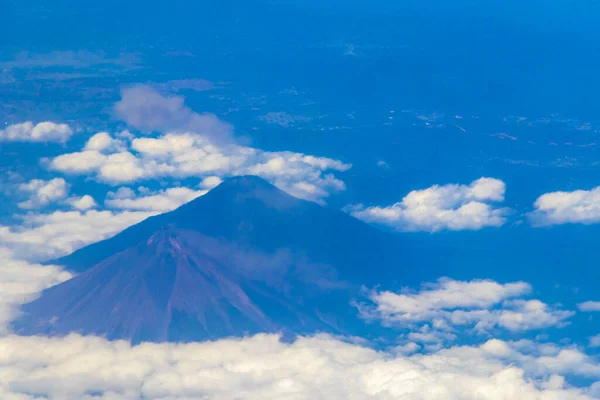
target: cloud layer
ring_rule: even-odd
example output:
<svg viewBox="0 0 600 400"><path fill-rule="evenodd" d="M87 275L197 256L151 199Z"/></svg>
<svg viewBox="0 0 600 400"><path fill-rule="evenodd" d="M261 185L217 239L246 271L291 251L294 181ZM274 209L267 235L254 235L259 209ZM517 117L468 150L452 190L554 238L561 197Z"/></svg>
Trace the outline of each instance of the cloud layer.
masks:
<svg viewBox="0 0 600 400"><path fill-rule="evenodd" d="M399 202L387 207L378 206L365 208L361 205L348 208L352 215L367 222L380 224L404 231L429 231L434 232L444 230L477 230L487 226L498 227L505 223L506 208L496 208L492 203L504 201L505 185L501 180L483 177L467 185L451 184L442 186L436 185L426 189L412 191Z"/></svg>
<svg viewBox="0 0 600 400"><path fill-rule="evenodd" d="M575 358L580 362L579 367L592 376L598 376L598 366L576 350L562 352L558 348L544 356L519 352L520 345L494 340L477 347L458 347L428 355L398 356L382 353L327 337L300 338L291 344L281 343L276 335L260 335L250 338L191 344L145 344L133 347L124 342L110 342L97 338L72 335L61 339L8 336L0 339L0 394L4 398L32 399L36 395L58 400L92 399L172 399L336 399L479 400L580 400L593 398L582 389L568 388L559 372L569 372Z"/></svg>

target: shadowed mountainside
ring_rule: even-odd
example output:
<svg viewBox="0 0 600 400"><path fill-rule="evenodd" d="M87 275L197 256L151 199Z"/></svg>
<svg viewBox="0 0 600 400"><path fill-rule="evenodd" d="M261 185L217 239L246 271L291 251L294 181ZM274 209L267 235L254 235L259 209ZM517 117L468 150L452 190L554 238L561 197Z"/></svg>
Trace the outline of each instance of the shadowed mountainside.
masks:
<svg viewBox="0 0 600 400"><path fill-rule="evenodd" d="M12 326L20 334L62 335L73 332L144 341L183 341L213 339L227 336L279 331L292 334L324 331L343 334L357 334L364 326L351 302L360 295L362 285L369 287L394 281L409 281L414 273L409 266L424 256L415 242L382 232L343 213L292 197L260 178L246 176L229 179L205 195L171 212L150 218L127 229L114 237L81 249L66 257L53 261L79 274L72 279L46 290L40 298L24 306L22 315Z"/></svg>

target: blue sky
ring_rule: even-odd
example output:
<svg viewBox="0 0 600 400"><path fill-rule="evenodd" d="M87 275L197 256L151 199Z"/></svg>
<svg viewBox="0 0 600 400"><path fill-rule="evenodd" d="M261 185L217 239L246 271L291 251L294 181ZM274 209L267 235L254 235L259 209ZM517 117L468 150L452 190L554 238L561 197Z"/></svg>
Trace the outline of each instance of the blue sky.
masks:
<svg viewBox="0 0 600 400"><path fill-rule="evenodd" d="M563 1L541 2L411 2L271 1L171 3L106 1L85 9L68 0L51 4L10 2L0 17L0 248L5 261L0 322L12 319L16 305L34 298L41 289L69 277L60 267L43 267L35 263L59 256L109 236L153 214L168 211L207 192L225 178L240 174L258 174L289 193L351 214L394 234L409 236L434 248L452 249L444 265L412 266L435 271L430 282L399 284L394 293L373 292L361 312L378 323L399 324L398 348L381 354L331 338L313 338L288 345L272 343L267 336L213 344L225 348L253 341L268 354L300 354L307 347L354 354L345 366L362 378L384 358L391 357L409 374L421 370L423 382L440 384L439 395L415 386L408 399L477 398L452 391L429 367L444 357L457 361L456 375L474 387L493 388L500 372L518 389L484 399L519 398L596 398L600 393L593 383L600 379L597 294L600 209L598 90L597 5ZM310 385L315 376L296 365L287 367L301 381L282 383L287 376L269 376L269 384L248 378L246 397L277 396L276 388L289 384L298 395L347 396L337 385ZM83 385L63 394L41 378L37 381L0 382L0 393L41 393L57 399L110 390L100 384L90 389ZM110 357L135 357L136 348L117 349L99 339L75 337L53 344L60 349L87 345L95 351L110 347ZM456 309L479 310L469 328L482 327L475 336L457 334ZM228 399L226 389L201 387L188 392L173 384L172 397L205 394ZM0 337L0 346L43 346L34 338ZM487 375L468 368L469 353L490 367ZM149 385L147 398L161 398L155 382L141 377L137 383ZM28 355L20 354L11 366L26 375ZM392 380L380 396L399 397L397 381ZM369 388L355 387L356 398L374 398ZM453 302L449 287L473 302ZM234 362L255 362L260 356L250 352ZM131 398L119 380L116 398ZM406 310L413 300L422 305L415 316ZM525 378L511 375L510 365L522 369ZM505 322L508 315L521 320L519 326ZM152 379L166 372L153 366ZM67 368L55 358L43 360ZM161 358L173 349L158 349Z"/></svg>

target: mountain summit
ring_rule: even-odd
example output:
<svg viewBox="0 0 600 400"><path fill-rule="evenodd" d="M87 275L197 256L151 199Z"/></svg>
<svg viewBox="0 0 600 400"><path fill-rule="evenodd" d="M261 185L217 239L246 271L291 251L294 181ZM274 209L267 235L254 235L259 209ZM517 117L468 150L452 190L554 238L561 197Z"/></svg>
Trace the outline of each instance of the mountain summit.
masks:
<svg viewBox="0 0 600 400"><path fill-rule="evenodd" d="M46 290L40 298L24 306L22 315L12 326L20 334L64 335L73 332L142 341L189 341L265 332L311 333L319 331L352 334L363 325L350 303L358 294L362 285L371 286L394 279L402 280L407 274L403 264L410 261L414 247L397 237L377 230L343 213L291 196L258 177L245 176L228 179L205 195L170 212L150 218L106 240L83 248L55 262L79 274L70 280Z"/></svg>

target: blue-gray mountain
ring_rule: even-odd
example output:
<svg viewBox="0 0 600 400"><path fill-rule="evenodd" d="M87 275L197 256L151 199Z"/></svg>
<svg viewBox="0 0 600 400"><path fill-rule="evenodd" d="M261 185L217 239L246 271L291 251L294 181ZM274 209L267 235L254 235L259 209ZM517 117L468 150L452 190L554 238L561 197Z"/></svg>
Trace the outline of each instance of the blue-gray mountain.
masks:
<svg viewBox="0 0 600 400"><path fill-rule="evenodd" d="M83 248L64 258L53 261L76 273L74 278L44 291L40 298L24 306L22 315L12 326L20 334L64 335L73 332L142 341L185 341L209 339L260 332L311 333L320 331L344 334L364 334L366 326L350 303L361 295L361 288L416 278L416 260L425 257L419 245L403 237L384 233L341 212L290 196L260 178L247 176L228 179L207 194L171 212L150 218L109 239Z"/></svg>

